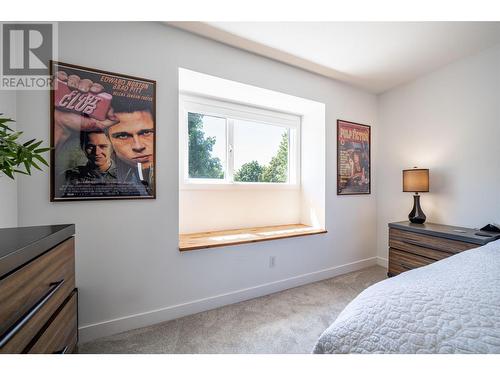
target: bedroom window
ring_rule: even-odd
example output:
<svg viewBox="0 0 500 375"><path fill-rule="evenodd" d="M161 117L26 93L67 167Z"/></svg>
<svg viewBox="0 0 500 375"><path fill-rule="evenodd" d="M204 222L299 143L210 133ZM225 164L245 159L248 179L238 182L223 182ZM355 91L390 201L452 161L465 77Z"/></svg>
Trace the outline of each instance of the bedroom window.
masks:
<svg viewBox="0 0 500 375"><path fill-rule="evenodd" d="M326 167L325 128L325 104L272 90L185 69L179 67L178 146L171 138L171 147L178 148L179 216L179 250L183 251L249 243L314 234L325 233L325 179Z"/></svg>
<svg viewBox="0 0 500 375"><path fill-rule="evenodd" d="M182 181L186 187L200 185L210 188L216 186L286 186L293 187L298 185L300 149L299 151L300 116L206 98L191 96L181 96L181 117Z"/></svg>

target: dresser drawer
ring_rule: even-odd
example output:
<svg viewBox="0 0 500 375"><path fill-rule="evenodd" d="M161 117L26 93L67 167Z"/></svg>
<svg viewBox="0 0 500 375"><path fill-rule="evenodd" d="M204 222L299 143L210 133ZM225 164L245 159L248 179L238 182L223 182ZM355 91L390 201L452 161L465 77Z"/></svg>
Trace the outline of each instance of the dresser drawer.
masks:
<svg viewBox="0 0 500 375"><path fill-rule="evenodd" d="M389 250L389 274L393 276L406 271L420 267L425 266L434 262L435 260L427 258L421 256L391 248Z"/></svg>
<svg viewBox="0 0 500 375"><path fill-rule="evenodd" d="M470 249L478 247L480 245L458 241L427 235L420 234L408 231L404 231L392 228L389 228L389 247L394 248L436 260L440 260L457 253Z"/></svg>
<svg viewBox="0 0 500 375"><path fill-rule="evenodd" d="M74 239L70 238L6 277L0 280L0 353L19 353L23 351L33 338L42 328L75 288L74 269Z"/></svg>
<svg viewBox="0 0 500 375"><path fill-rule="evenodd" d="M45 326L40 334L36 337L34 342L30 345L26 352L30 354L69 354L73 352L76 346L77 338L77 295L75 291L58 311L54 315Z"/></svg>

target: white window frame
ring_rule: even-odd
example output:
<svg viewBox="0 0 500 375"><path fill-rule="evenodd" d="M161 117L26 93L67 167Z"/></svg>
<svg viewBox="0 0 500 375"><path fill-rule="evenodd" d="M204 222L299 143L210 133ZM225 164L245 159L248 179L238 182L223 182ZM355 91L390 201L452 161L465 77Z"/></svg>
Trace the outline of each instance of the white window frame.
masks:
<svg viewBox="0 0 500 375"><path fill-rule="evenodd" d="M225 189L300 189L300 162L301 158L300 151L301 117L297 115L217 99L181 93L179 97L179 132L180 188L184 190ZM289 142L288 163L289 167L288 182L284 183L249 182L233 182L234 163L233 146L234 120L256 121L258 123L284 127L289 129ZM198 113L211 116L226 118L226 167L224 179L189 178L188 170L189 164L188 112Z"/></svg>

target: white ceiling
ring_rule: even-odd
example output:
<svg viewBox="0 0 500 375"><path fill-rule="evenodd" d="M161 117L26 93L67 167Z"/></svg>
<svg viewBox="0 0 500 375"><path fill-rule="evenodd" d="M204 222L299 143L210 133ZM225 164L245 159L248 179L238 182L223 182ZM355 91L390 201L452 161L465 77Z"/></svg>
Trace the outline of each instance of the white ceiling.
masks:
<svg viewBox="0 0 500 375"><path fill-rule="evenodd" d="M170 22L174 26L262 55L314 72L349 83L375 93L381 93L459 59L500 43L500 22L212 22L208 23L194 22Z"/></svg>

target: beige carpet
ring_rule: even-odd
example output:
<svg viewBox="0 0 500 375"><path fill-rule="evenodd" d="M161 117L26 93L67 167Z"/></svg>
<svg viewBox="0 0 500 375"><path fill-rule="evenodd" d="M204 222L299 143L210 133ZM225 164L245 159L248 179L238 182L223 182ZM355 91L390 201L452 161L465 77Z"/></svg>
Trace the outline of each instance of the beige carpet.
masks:
<svg viewBox="0 0 500 375"><path fill-rule="evenodd" d="M258 298L135 330L100 339L79 346L79 353L310 353L320 334L331 324L346 305L358 294L367 287L386 278L386 269L376 266L355 272Z"/></svg>

